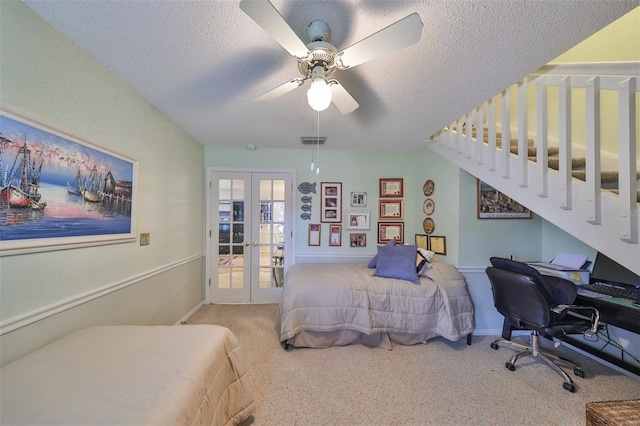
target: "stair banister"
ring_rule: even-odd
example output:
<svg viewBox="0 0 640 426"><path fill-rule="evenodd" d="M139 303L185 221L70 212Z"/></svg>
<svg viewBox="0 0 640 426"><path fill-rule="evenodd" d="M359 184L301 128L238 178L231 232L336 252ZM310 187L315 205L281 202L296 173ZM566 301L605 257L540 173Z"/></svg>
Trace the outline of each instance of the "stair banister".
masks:
<svg viewBox="0 0 640 426"><path fill-rule="evenodd" d="M586 107L586 132L585 149L587 186L589 195L587 199L588 212L587 216L590 223L595 224L601 224L601 162L599 154L601 150L600 141L600 90L599 77L595 76L587 82L585 99Z"/></svg>
<svg viewBox="0 0 640 426"><path fill-rule="evenodd" d="M622 81L619 85L618 98L619 128L619 149L618 154L620 175L619 180L619 195L621 216L625 217L621 237L625 242L638 243L638 204L632 200L638 189L636 176L637 172L636 149L636 116L635 95L637 78L629 78Z"/></svg>
<svg viewBox="0 0 640 426"><path fill-rule="evenodd" d="M430 148L581 240L635 272L640 273L638 178L639 163L636 150L637 93L640 76L640 61L623 63L567 64L546 66L464 115L431 138ZM601 94L604 90L617 92L617 151L617 160L611 162L612 155L606 153L601 156ZM618 194L602 190L601 172L605 161L618 169ZM548 117L551 110L548 95L550 87L558 91L557 108L558 127L556 136L550 136ZM572 110L585 118L584 128L577 127L577 135L584 131L583 144L573 143L572 124ZM584 182L573 177L573 155L584 152ZM549 169L547 155L550 145L558 147L558 170ZM576 88L585 92L585 102L578 105L572 98L572 90ZM528 156L528 141L531 137L535 140L535 159ZM516 134L517 154L511 154L511 134ZM528 111L530 93L535 93L535 110ZM512 130L511 98L514 94L514 118L516 124ZM529 120L536 116L536 127L529 128ZM536 92L526 92L531 85Z"/></svg>

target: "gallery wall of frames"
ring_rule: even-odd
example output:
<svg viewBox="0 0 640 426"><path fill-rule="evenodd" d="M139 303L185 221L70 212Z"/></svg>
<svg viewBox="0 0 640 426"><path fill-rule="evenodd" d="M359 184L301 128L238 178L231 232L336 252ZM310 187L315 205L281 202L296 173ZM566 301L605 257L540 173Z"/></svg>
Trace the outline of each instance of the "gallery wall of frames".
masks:
<svg viewBox="0 0 640 426"><path fill-rule="evenodd" d="M301 208L300 219L311 221L311 207L315 195L319 198L320 223L308 223L308 246L340 247L344 244L354 248L367 247L367 243L372 244L367 238L367 231L377 229L377 238L374 244L385 244L394 238L398 244L412 243L438 254L446 254L446 242L444 236L434 236L435 222L431 216L435 210L435 203L433 195L435 191L435 181L427 180L423 186L423 192L426 198L423 204L423 210L426 217L423 222L424 234L415 234L415 242L406 239L404 225L404 195L405 191L403 178L380 178L377 194L372 194L362 191L351 192L345 199L350 205L343 205L343 182L321 182L317 189L317 183L303 182L297 187L300 194ZM323 241L323 230L325 226L329 231L324 230L327 241Z"/></svg>

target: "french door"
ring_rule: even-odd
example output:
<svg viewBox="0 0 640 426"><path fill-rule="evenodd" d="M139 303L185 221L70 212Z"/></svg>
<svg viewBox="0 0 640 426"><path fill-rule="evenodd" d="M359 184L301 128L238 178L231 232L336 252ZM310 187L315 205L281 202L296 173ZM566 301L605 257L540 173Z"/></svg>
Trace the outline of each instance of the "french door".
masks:
<svg viewBox="0 0 640 426"><path fill-rule="evenodd" d="M293 193L293 173L277 171L230 171L211 169L209 173L209 200L207 210L207 224L209 237L207 247L207 278L205 299L207 303L279 302L285 272L293 252L292 234L293 212L291 208Z"/></svg>

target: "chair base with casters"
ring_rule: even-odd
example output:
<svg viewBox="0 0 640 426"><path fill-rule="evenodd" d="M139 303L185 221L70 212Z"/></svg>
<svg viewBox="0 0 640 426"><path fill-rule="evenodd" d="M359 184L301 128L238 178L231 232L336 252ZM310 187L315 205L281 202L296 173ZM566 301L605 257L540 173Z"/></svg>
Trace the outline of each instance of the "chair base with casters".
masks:
<svg viewBox="0 0 640 426"><path fill-rule="evenodd" d="M515 364L521 358L527 356L531 356L538 360L542 360L549 366L563 377L565 381L563 384L563 388L575 394L576 386L571 378L555 361L563 361L574 366L573 372L576 376L584 378L585 374L580 365L572 360L541 350L539 342L540 334L536 331L531 331L531 343L528 345L505 339L498 339L492 342L490 346L493 350L498 350L501 345L508 345L521 351L511 357L509 361L505 363L505 367L511 371L516 369Z"/></svg>
<svg viewBox="0 0 640 426"><path fill-rule="evenodd" d="M505 364L506 368L513 371L516 363L521 357L530 356L545 363L564 378L563 388L571 392L576 392L576 387L572 379L555 361L563 361L573 365L575 376L585 377L581 366L571 360L540 350L540 336L551 340L555 337L579 334L591 336L598 331L599 312L593 307L573 305L577 292L577 287L573 282L557 277L541 275L537 270L523 263L504 258L490 257L492 266L485 270L491 283L495 307L504 317L502 337L491 344L492 349L498 349L501 344L509 345L520 351ZM511 330L527 330L531 332L531 344L525 345L511 341Z"/></svg>

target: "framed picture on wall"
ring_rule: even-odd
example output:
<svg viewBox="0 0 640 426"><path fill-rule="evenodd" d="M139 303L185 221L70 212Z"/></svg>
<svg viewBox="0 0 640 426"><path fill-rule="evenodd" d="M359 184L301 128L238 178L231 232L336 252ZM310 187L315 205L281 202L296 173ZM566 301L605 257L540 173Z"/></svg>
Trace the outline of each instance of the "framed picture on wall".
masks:
<svg viewBox="0 0 640 426"><path fill-rule="evenodd" d="M404 244L404 222L378 222L378 243L386 243L392 239L396 238L395 239L398 244Z"/></svg>
<svg viewBox="0 0 640 426"><path fill-rule="evenodd" d="M342 222L342 183L334 182L321 182L321 222L332 223L338 223Z"/></svg>
<svg viewBox="0 0 640 426"><path fill-rule="evenodd" d="M365 192L351 192L351 207L365 207L367 204L367 193Z"/></svg>
<svg viewBox="0 0 640 426"><path fill-rule="evenodd" d="M311 246L320 246L321 225L319 224L309 224L308 245Z"/></svg>
<svg viewBox="0 0 640 426"><path fill-rule="evenodd" d="M423 249L428 250L428 235L419 234L415 234L415 243L418 247Z"/></svg>
<svg viewBox="0 0 640 426"><path fill-rule="evenodd" d="M403 178L384 178L379 180L379 193L380 198L403 198Z"/></svg>
<svg viewBox="0 0 640 426"><path fill-rule="evenodd" d="M329 246L341 246L341 236L342 226L340 225L330 225L329 228Z"/></svg>
<svg viewBox="0 0 640 426"><path fill-rule="evenodd" d="M356 229L366 230L370 229L370 211L357 211L347 211L346 214L347 229L352 230L358 230Z"/></svg>
<svg viewBox="0 0 640 426"><path fill-rule="evenodd" d="M446 238L443 236L435 236L431 235L429 238L429 250L435 253L435 254L446 255Z"/></svg>
<svg viewBox="0 0 640 426"><path fill-rule="evenodd" d="M477 179L477 219L528 219L532 218L532 212L528 209L507 196L503 194L479 179Z"/></svg>
<svg viewBox="0 0 640 426"><path fill-rule="evenodd" d="M350 247L366 247L366 234L364 233L354 233L350 234Z"/></svg>
<svg viewBox="0 0 640 426"><path fill-rule="evenodd" d="M0 144L3 168L0 178L1 197L0 208L0 255L7 255L136 241L136 214L138 179L138 161L99 147L77 137L21 115L10 112L3 107L0 111Z"/></svg>
<svg viewBox="0 0 640 426"><path fill-rule="evenodd" d="M403 219L403 200L379 200L379 219Z"/></svg>

